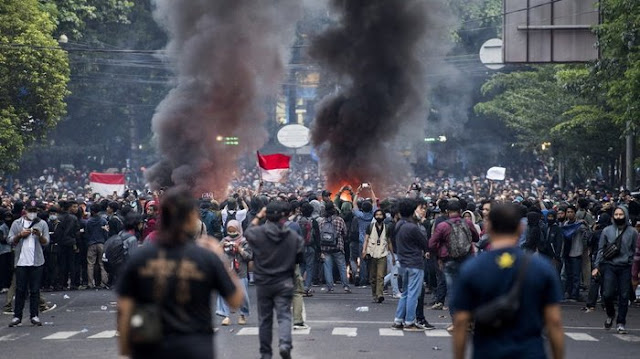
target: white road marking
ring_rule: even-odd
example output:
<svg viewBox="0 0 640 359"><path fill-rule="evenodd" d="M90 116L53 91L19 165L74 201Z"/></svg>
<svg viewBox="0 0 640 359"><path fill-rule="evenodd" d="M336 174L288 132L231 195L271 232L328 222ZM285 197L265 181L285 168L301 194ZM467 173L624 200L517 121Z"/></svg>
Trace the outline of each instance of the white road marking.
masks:
<svg viewBox="0 0 640 359"><path fill-rule="evenodd" d="M259 334L259 328L257 327L247 327L240 329L237 333L238 336L254 336Z"/></svg>
<svg viewBox="0 0 640 359"><path fill-rule="evenodd" d="M445 330L441 329L437 329L433 330L429 330L425 331L425 335L428 337L449 337L451 336L450 333Z"/></svg>
<svg viewBox="0 0 640 359"><path fill-rule="evenodd" d="M311 330L311 328L306 328L308 329L296 329L292 330L292 334L295 335L309 335Z"/></svg>
<svg viewBox="0 0 640 359"><path fill-rule="evenodd" d="M572 333L566 332L565 335L574 340L579 341L599 341L599 340L586 333Z"/></svg>
<svg viewBox="0 0 640 359"><path fill-rule="evenodd" d="M379 331L379 335L382 336L404 336L404 334L402 330L396 330L389 328L380 328Z"/></svg>
<svg viewBox="0 0 640 359"><path fill-rule="evenodd" d="M14 333L13 333L0 337L0 341L13 341L26 337L30 335L29 333L24 333L20 334Z"/></svg>
<svg viewBox="0 0 640 359"><path fill-rule="evenodd" d="M332 334L332 335L337 336L357 337L357 328L345 327L337 327L333 329Z"/></svg>
<svg viewBox="0 0 640 359"><path fill-rule="evenodd" d="M614 334L614 337L616 337L621 340L629 342L640 342L640 336L630 335Z"/></svg>
<svg viewBox="0 0 640 359"><path fill-rule="evenodd" d="M114 338L116 335L116 330L107 330L88 337L87 339L105 339Z"/></svg>
<svg viewBox="0 0 640 359"><path fill-rule="evenodd" d="M43 340L61 340L68 339L77 334L81 332L79 331L61 331L48 336L43 338Z"/></svg>

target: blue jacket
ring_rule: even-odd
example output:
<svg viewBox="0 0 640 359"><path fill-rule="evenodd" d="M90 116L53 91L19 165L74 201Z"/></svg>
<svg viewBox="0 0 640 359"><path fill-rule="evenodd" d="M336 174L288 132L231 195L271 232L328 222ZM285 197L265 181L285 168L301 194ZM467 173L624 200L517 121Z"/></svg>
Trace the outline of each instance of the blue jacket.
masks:
<svg viewBox="0 0 640 359"><path fill-rule="evenodd" d="M108 233L103 227L107 225L107 221L100 216L93 216L87 221L84 235L88 246L95 244L104 244L108 237Z"/></svg>

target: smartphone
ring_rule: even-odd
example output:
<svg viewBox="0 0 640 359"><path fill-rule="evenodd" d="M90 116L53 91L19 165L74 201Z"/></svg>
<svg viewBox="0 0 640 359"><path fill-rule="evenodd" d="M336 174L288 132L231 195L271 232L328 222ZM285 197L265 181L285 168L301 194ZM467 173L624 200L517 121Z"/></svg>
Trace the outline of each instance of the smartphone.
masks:
<svg viewBox="0 0 640 359"><path fill-rule="evenodd" d="M364 188L368 188L370 187L369 183L362 183L361 187Z"/></svg>

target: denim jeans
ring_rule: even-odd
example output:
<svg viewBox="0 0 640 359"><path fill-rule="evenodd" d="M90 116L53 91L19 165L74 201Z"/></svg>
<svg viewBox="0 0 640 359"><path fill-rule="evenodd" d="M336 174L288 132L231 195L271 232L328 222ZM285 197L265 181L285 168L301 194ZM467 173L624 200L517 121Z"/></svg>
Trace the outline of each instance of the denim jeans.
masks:
<svg viewBox="0 0 640 359"><path fill-rule="evenodd" d="M24 306L26 299L27 290L29 292L30 312L30 317L32 318L38 316L38 312L40 299L40 289L43 266L18 266L15 268L16 280L16 291L15 300L14 317L22 319Z"/></svg>
<svg viewBox="0 0 640 359"><path fill-rule="evenodd" d="M453 318L454 310L452 305L452 301L455 295L454 290L459 274L460 268L462 261L454 260L450 260L445 262L443 271L446 283L447 293L446 292L447 301L449 306L449 310L451 318Z"/></svg>
<svg viewBox="0 0 640 359"><path fill-rule="evenodd" d="M616 313L614 303L617 294L618 304L618 314L616 323L626 325L626 317L628 309L629 293L629 284L631 281L631 265L621 266L607 264L601 265L603 280L603 287L605 308L608 317L614 317Z"/></svg>
<svg viewBox="0 0 640 359"><path fill-rule="evenodd" d="M568 294L570 299L578 300L580 292L580 283L582 275L582 256L578 257L570 257L566 259L566 291Z"/></svg>
<svg viewBox="0 0 640 359"><path fill-rule="evenodd" d="M398 284L398 272L399 262L397 261L394 263L391 255L387 255L387 262L388 274L384 278L384 283L385 287L388 283L391 283L392 289L392 294L395 295L399 294L400 292Z"/></svg>
<svg viewBox="0 0 640 359"><path fill-rule="evenodd" d="M403 287L402 295L398 303L394 321L397 325L403 323L406 325L411 325L415 323L416 319L416 309L420 292L423 287L424 270L416 268L406 268L400 267L399 273L402 277Z"/></svg>
<svg viewBox="0 0 640 359"><path fill-rule="evenodd" d="M310 246L305 246L304 259L304 266L302 266L302 274L304 277L304 288L306 292L311 288L313 280L313 275L315 267L316 258L315 253L316 253L314 248Z"/></svg>
<svg viewBox="0 0 640 359"><path fill-rule="evenodd" d="M342 252L336 252L332 253L325 253L324 270L325 278L327 289L331 289L334 287L333 270L333 262L335 261L339 271L343 287L349 288L348 280L346 274L346 265L344 255Z"/></svg>
<svg viewBox="0 0 640 359"><path fill-rule="evenodd" d="M245 293L243 305L241 306L240 311L241 315L248 316L250 315L250 305L248 291L248 278L245 277L240 279L244 286ZM217 300L217 307L216 314L220 316L226 317L230 317L230 310L228 305L221 295L218 295Z"/></svg>

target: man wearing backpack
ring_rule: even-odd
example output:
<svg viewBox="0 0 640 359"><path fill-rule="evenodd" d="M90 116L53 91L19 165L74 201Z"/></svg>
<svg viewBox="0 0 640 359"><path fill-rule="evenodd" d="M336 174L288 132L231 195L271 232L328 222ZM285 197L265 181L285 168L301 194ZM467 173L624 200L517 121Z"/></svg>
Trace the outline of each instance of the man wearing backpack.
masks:
<svg viewBox="0 0 640 359"><path fill-rule="evenodd" d="M328 293L334 292L333 267L334 260L338 268L345 293L351 293L346 274L346 264L344 254L344 239L347 233L345 223L343 219L339 217L333 203L330 202L325 204L325 216L317 218L321 250L321 257L324 261L324 271Z"/></svg>
<svg viewBox="0 0 640 359"><path fill-rule="evenodd" d="M478 257L466 262L462 265L451 306L455 309L453 340L454 359L465 359L469 324L475 320L475 327L473 337L473 354L477 358L547 358L543 334L543 329L549 341L552 358L559 359L564 357L564 335L562 327L560 302L562 298L559 279L554 268L546 259L536 256L527 257L517 244L521 230L520 222L521 216L519 208L512 204L495 204L485 220L486 229L490 236L492 250L481 253ZM503 324L478 320L487 317L479 314L486 313L488 304L494 309L505 308L495 300L509 295L518 281L516 307L510 306L505 310L492 310L495 315L490 318L503 317ZM505 319L504 312L514 313L515 308L515 315Z"/></svg>
<svg viewBox="0 0 640 359"><path fill-rule="evenodd" d="M460 267L464 261L472 256L472 242L479 242L479 235L474 225L471 221L461 218L461 206L459 201L451 200L447 205L448 219L438 224L432 236L429 241L429 249L435 253L437 257L443 264L443 270L447 287L447 295L450 301L454 296L453 289L456 283ZM453 308L451 304L449 309L451 317L453 317ZM453 324L446 330L453 331Z"/></svg>

